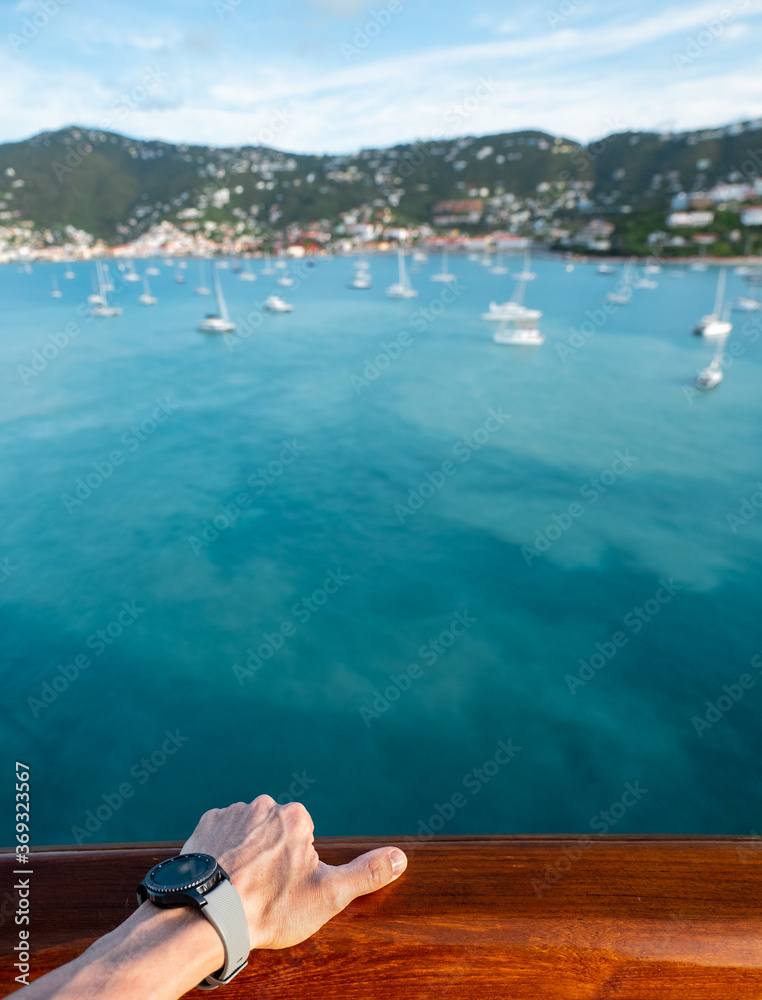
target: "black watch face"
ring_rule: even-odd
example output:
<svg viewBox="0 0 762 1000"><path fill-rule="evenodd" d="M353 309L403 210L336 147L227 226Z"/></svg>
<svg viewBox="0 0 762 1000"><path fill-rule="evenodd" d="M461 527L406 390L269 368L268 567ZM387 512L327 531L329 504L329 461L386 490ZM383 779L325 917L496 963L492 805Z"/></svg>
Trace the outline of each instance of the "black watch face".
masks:
<svg viewBox="0 0 762 1000"><path fill-rule="evenodd" d="M211 876L218 867L215 859L208 855L195 853L178 856L161 863L153 868L146 879L150 885L160 891L193 887L203 882Z"/></svg>

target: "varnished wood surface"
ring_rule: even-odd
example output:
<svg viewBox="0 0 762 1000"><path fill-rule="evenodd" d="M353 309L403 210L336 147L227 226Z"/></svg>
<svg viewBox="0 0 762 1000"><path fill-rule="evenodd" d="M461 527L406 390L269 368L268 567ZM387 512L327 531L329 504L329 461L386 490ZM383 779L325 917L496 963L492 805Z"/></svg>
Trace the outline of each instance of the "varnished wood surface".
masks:
<svg viewBox="0 0 762 1000"><path fill-rule="evenodd" d="M409 869L394 885L356 901L306 943L281 952L253 952L249 968L224 990L224 998L276 1000L422 1000L432 998L541 1000L762 1000L762 845L750 838L558 838L487 837L420 841L403 838L318 839L315 843L324 862L340 864L373 847L396 842L409 854ZM152 864L177 852L179 844L47 849L33 854L31 939L33 978L75 956L99 935L117 925L135 906L135 886ZM17 941L12 913L3 921L0 950L0 997L14 989L12 947ZM0 854L1 900L12 898L14 856Z"/></svg>

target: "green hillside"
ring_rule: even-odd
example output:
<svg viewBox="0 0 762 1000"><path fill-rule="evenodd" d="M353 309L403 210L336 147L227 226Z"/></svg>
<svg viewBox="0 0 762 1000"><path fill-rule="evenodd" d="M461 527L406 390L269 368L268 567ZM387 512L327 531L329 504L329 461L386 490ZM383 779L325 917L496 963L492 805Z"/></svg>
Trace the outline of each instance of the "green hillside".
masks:
<svg viewBox="0 0 762 1000"><path fill-rule="evenodd" d="M60 242L68 225L113 244L123 242L168 219L189 231L215 232L215 224L227 223L237 232L268 238L290 226L335 230L345 212L353 224L379 222L391 225L433 224L439 202L478 199L485 205L479 222L458 227L472 233L503 227L553 241L552 228L580 230L592 215L615 223L614 248L624 251L643 244L653 227L662 227L675 193L705 191L720 182L751 181L759 172L753 152L762 148L762 122L700 132L666 136L653 133L618 133L585 147L566 139L531 131L410 144L340 156L292 154L260 147L216 148L141 141L111 133L75 127L0 146L0 226L31 222L35 230L49 230L48 241ZM716 221L722 239L737 217L730 214ZM756 229L740 235L755 238Z"/></svg>

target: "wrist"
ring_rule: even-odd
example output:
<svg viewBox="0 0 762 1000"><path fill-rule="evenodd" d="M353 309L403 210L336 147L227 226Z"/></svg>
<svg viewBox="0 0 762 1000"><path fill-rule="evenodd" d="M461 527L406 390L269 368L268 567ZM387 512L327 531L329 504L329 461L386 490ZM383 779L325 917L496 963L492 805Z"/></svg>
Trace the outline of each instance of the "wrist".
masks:
<svg viewBox="0 0 762 1000"><path fill-rule="evenodd" d="M163 909L145 901L115 933L122 931L115 943L117 954L122 961L131 962L142 956L156 971L156 981L160 981L162 972L182 973L189 981L188 989L193 988L206 977L221 967L224 961L224 949L219 935L200 910L189 907Z"/></svg>
<svg viewBox="0 0 762 1000"><path fill-rule="evenodd" d="M189 908L162 909L146 901L121 925L98 941L82 958L88 958L86 974L88 984L92 989L93 975L99 984L98 994L112 1000L132 1000L136 997L149 996L157 1000L173 1000L194 987L223 964L224 952L219 935L200 911Z"/></svg>

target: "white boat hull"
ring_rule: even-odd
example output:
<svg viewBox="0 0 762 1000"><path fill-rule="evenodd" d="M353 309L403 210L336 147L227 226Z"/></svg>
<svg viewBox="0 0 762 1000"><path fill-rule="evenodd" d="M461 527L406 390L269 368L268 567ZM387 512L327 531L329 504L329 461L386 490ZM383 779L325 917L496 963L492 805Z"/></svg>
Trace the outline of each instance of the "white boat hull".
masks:
<svg viewBox="0 0 762 1000"><path fill-rule="evenodd" d="M237 328L234 322L217 317L208 317L198 325L198 330L202 332L213 333L225 333L232 332Z"/></svg>
<svg viewBox="0 0 762 1000"><path fill-rule="evenodd" d="M545 341L544 335L541 334L539 330L517 329L511 329L503 331L498 331L494 334L493 341L497 344L515 346L541 346Z"/></svg>

